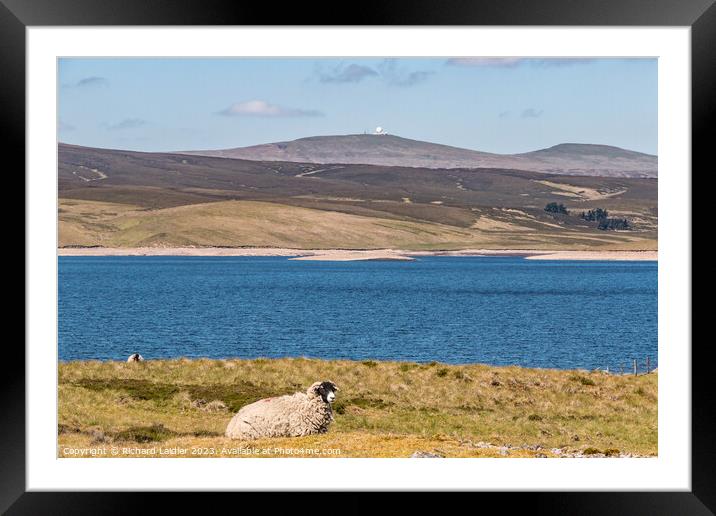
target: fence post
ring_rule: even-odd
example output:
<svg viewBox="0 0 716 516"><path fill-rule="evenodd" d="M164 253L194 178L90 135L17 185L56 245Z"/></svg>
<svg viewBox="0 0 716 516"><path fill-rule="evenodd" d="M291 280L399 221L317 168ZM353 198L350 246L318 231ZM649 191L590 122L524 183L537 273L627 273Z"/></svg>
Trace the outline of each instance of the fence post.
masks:
<svg viewBox="0 0 716 516"><path fill-rule="evenodd" d="M637 361L635 358L633 361L633 368L634 376L637 376Z"/></svg>
<svg viewBox="0 0 716 516"><path fill-rule="evenodd" d="M620 365L620 375L623 375L624 373L624 365L622 362Z"/></svg>
<svg viewBox="0 0 716 516"><path fill-rule="evenodd" d="M647 355L646 360L646 372L649 373L650 371L650 359Z"/></svg>

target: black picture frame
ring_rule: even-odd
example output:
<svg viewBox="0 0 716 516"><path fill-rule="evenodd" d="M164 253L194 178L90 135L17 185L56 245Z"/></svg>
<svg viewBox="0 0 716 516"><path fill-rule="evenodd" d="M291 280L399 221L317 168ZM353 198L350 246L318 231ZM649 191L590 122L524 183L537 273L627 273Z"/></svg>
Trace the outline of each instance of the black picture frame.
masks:
<svg viewBox="0 0 716 516"><path fill-rule="evenodd" d="M506 0L487 2L464 0L439 1L417 0L367 0L351 5L316 1L308 3L274 3L204 0L0 0L0 69L4 75L0 92L2 139L7 155L17 158L15 167L25 167L25 28L34 26L197 25L478 25L525 26L529 25L578 26L691 26L692 62L692 169L709 173L712 142L708 141L709 128L714 126L716 107L716 7L713 0ZM692 488L690 492L488 493L479 496L499 499L500 511L523 508L533 514L713 514L716 509L716 453L712 395L713 389L711 365L707 359L709 339L692 344ZM25 352L16 341L8 341L3 349L2 399L3 421L0 427L0 510L12 514L119 514L148 512L157 498L165 510L207 509L207 504L188 493L135 494L111 493L25 492ZM367 512L375 509L372 501L356 494L342 494L341 512ZM415 495L401 503L406 511L425 504L424 496ZM295 507L311 495L293 494L289 503ZM230 495L207 495L224 499ZM451 494L451 501L464 501Z"/></svg>

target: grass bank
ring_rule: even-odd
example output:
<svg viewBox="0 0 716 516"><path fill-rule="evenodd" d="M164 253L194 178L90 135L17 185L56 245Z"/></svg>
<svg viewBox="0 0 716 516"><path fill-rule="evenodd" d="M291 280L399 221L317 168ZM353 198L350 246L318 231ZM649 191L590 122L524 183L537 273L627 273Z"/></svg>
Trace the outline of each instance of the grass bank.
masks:
<svg viewBox="0 0 716 516"><path fill-rule="evenodd" d="M636 227L630 231L602 231L588 225L576 215L559 221L539 207L519 209L451 207L439 205L381 201L369 209L366 202L321 204L321 209L274 202L239 200L216 201L153 209L133 204L59 198L59 247L100 246L111 249L183 247L329 249L403 249L411 251L479 248L490 249L597 250L652 250L657 248L656 218L645 214L637 216L644 221L637 229L636 214L629 218ZM399 213L379 211L373 208L394 209ZM400 213L409 208L409 214Z"/></svg>
<svg viewBox="0 0 716 516"><path fill-rule="evenodd" d="M119 450L117 456L241 456L408 457L417 451L448 457L656 456L657 452L657 374L621 376L596 372L462 365L310 360L298 359L214 360L151 360L141 363L85 361L59 364L58 456L112 456L112 450ZM327 434L300 438L235 441L222 437L227 424L238 407L265 397L294 392L322 379L334 380L340 388L335 408L335 420Z"/></svg>

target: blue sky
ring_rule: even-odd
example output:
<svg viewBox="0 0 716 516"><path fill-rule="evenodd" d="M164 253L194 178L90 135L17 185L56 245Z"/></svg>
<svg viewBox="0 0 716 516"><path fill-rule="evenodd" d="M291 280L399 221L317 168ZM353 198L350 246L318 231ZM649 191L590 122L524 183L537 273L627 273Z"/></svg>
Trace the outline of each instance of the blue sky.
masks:
<svg viewBox="0 0 716 516"><path fill-rule="evenodd" d="M423 58L382 59L378 58L199 58L195 59L63 58L58 61L58 134L61 142L98 147L156 151L228 148L295 139L308 136L361 133L382 125L389 134L478 150L501 153L525 152L566 142L606 144L653 154L657 152L657 59Z"/></svg>

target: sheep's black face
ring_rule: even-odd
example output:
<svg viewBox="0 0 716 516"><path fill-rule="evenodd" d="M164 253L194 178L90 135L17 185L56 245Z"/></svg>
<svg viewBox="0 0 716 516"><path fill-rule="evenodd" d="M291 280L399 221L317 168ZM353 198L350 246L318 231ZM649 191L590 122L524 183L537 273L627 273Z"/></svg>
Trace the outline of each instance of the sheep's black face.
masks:
<svg viewBox="0 0 716 516"><path fill-rule="evenodd" d="M332 403L335 399L336 394L335 393L338 389L336 385L329 381L323 381L317 389L317 390L323 401L327 403Z"/></svg>

